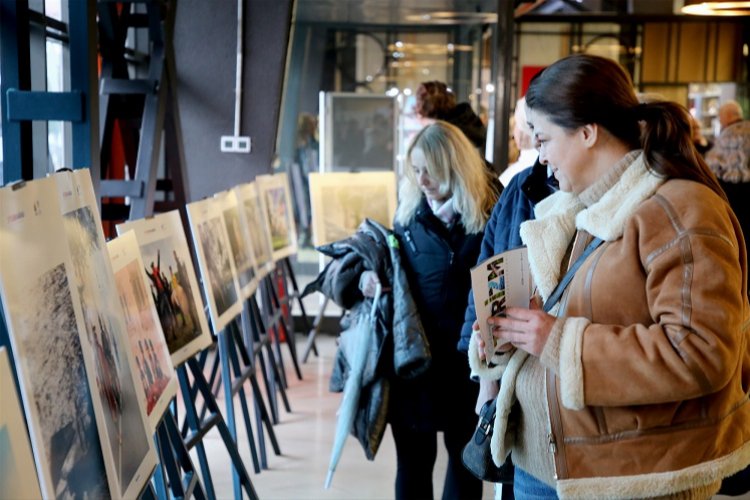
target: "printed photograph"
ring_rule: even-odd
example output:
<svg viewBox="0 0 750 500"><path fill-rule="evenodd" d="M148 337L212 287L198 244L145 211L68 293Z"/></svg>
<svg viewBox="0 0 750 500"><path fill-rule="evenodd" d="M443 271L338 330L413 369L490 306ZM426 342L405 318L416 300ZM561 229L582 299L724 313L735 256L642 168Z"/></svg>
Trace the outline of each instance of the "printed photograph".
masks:
<svg viewBox="0 0 750 500"><path fill-rule="evenodd" d="M147 292L151 294L173 366L178 366L204 348L209 346L212 341L200 289L182 221L178 210L162 213L149 218L130 221L117 225L117 233L124 237L129 230L134 232L140 250L141 270Z"/></svg>
<svg viewBox="0 0 750 500"><path fill-rule="evenodd" d="M113 282L102 234L93 213L88 205L64 214L64 226L68 241L80 306L83 316L86 338L94 355L96 384L102 404L111 454L121 490L117 496L123 496L134 479L142 463L151 450L131 373L126 350L128 346L121 340L127 338L126 332L119 330L121 323L117 314L122 314L117 306L119 301Z"/></svg>
<svg viewBox="0 0 750 500"><path fill-rule="evenodd" d="M94 407L96 395L91 392L87 368L91 353L81 341L81 330L73 297L77 286L70 280L70 270L65 263L69 252L66 245L56 179L50 177L28 182L20 189L7 187L0 190L0 262L13 262L1 268L0 281L5 319L9 335L40 488L45 498L107 498L118 495L110 489L112 477L102 449L97 426L98 418ZM20 449L18 438L26 440L26 431L6 421L15 389L10 381L11 390L2 389L0 400L0 498L19 498L14 494L4 495L5 486L18 485L23 469L16 451ZM9 485L3 476L7 473L12 478ZM29 498L40 498L39 493Z"/></svg>
<svg viewBox="0 0 750 500"><path fill-rule="evenodd" d="M396 181L394 172L340 173L310 174L310 184L313 222L313 241L316 246L334 242L351 236L367 217L390 228L396 209Z"/></svg>
<svg viewBox="0 0 750 500"><path fill-rule="evenodd" d="M260 210L257 197L246 199L243 203L244 210L251 241L252 249L257 267L259 271L272 262L272 257L267 238L267 234L263 227L263 223L260 214Z"/></svg>
<svg viewBox="0 0 750 500"><path fill-rule="evenodd" d="M208 278L217 311L217 316L221 316L233 305L238 302L238 297L234 286L232 270L227 250L221 243L221 222L219 216L202 222L198 226L198 239L200 243L203 257L205 261Z"/></svg>
<svg viewBox="0 0 750 500"><path fill-rule="evenodd" d="M35 408L39 427L41 459L45 462L54 498L108 498L110 494L83 357L70 289L64 265L60 264L43 275L33 283L26 293L28 307L18 311L21 327L17 359L23 359L23 384Z"/></svg>
<svg viewBox="0 0 750 500"><path fill-rule="evenodd" d="M174 395L176 387L176 380L169 353L158 317L155 313L154 303L144 283L142 263L138 257L126 263L115 263L115 259L128 257L124 252L117 252L121 237L108 243L115 270L115 279L124 314L131 350L145 398L147 416L155 426L166 408L167 403ZM137 253L137 245L134 235L131 241ZM166 399L154 414L162 397ZM173 380L171 393L166 391Z"/></svg>
<svg viewBox="0 0 750 500"><path fill-rule="evenodd" d="M188 264L178 255L172 237L167 237L141 246L141 251L144 267L141 271L148 278L149 290L156 308L166 342L170 353L174 353L201 335L201 325L198 316L199 312L194 300L194 295L188 275Z"/></svg>
<svg viewBox="0 0 750 500"><path fill-rule="evenodd" d="M245 238L241 224L239 211L236 204L223 210L223 217L239 281L240 288L245 290L252 284L255 277L255 271L251 254L252 250L247 247Z"/></svg>
<svg viewBox="0 0 750 500"><path fill-rule="evenodd" d="M266 223L266 230L271 246L272 259L276 262L297 252L297 244L296 229L292 214L292 209L289 192L288 179L286 173L277 173L273 175L260 175L255 180L261 202L261 210Z"/></svg>
<svg viewBox="0 0 750 500"><path fill-rule="evenodd" d="M2 395L2 405L0 405L0 499L30 499L41 498L41 493L21 404L17 395L13 372L10 363L8 351L5 347L0 347L0 395Z"/></svg>
<svg viewBox="0 0 750 500"><path fill-rule="evenodd" d="M268 219L271 235L272 249L276 251L291 244L289 217L289 211L285 194L285 190L282 186L265 190L266 207L268 214Z"/></svg>

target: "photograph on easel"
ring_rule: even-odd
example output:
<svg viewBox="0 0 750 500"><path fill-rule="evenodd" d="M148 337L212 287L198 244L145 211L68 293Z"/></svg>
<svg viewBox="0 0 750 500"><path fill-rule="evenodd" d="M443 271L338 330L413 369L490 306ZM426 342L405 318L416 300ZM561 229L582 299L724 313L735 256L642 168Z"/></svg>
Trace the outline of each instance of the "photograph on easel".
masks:
<svg viewBox="0 0 750 500"><path fill-rule="evenodd" d="M236 193L232 190L216 193L215 197L219 205L228 238L241 292L243 299L248 299L257 288L258 280L248 228L243 224Z"/></svg>
<svg viewBox="0 0 750 500"><path fill-rule="evenodd" d="M204 310L204 306L185 232L179 212L175 211L159 214L150 218L130 221L117 225L117 232L121 235L131 230L135 232L143 265L142 272L145 277L156 308L164 337L174 366L178 366L198 352L212 344L212 338Z"/></svg>
<svg viewBox="0 0 750 500"><path fill-rule="evenodd" d="M221 215L221 207L214 198L208 198L187 205L192 234L204 287L209 305L209 310L214 330L217 334L233 319L241 313L242 307L241 295L227 234Z"/></svg>
<svg viewBox="0 0 750 500"><path fill-rule="evenodd" d="M278 261L297 252L297 241L296 230L292 213L292 206L287 176L284 172L271 175L261 175L256 178L262 204L262 209L267 222L268 233L271 243L273 260Z"/></svg>
<svg viewBox="0 0 750 500"><path fill-rule="evenodd" d="M152 293L148 291L144 270L137 239L134 231L129 231L107 243L108 250L115 278L115 282L122 306L132 354L136 364L138 377L144 390L146 412L153 432L177 391L177 380L156 308ZM172 301L178 317L184 323L189 322L189 314L178 306L180 302L176 299ZM174 275L170 285L174 297L179 286ZM185 291L179 290L184 295Z"/></svg>
<svg viewBox="0 0 750 500"><path fill-rule="evenodd" d="M389 171L377 172L347 173L343 172L327 173L313 173L309 175L312 212L313 241L316 246L323 245L347 238L354 234L366 217L382 224L386 227L391 227L397 204L395 172Z"/></svg>
<svg viewBox="0 0 750 500"><path fill-rule="evenodd" d="M0 278L4 312L9 334L41 490L45 498L107 498L111 496L108 476L97 430L97 420L92 402L97 395L91 392L88 374L94 371L89 344L81 342L74 296L76 289L69 275L71 265L64 233L56 183L52 177L26 183L18 188L8 187L0 189L0 262L13 262L13 266L4 266Z"/></svg>
<svg viewBox="0 0 750 500"><path fill-rule="evenodd" d="M240 214L244 227L248 230L248 234L252 248L258 281L274 268L271 244L268 237L270 232L267 228L267 223L263 213L256 183L252 182L243 184L235 187L234 189L241 207Z"/></svg>
<svg viewBox="0 0 750 500"><path fill-rule="evenodd" d="M114 496L128 498L138 494L147 482L156 463L156 454L145 412L141 390L134 376L134 362L129 348L123 313L105 243L98 208L98 204L88 169L80 169L73 172L57 173L53 178L57 183L63 218L63 226L70 256L73 282L77 292L75 296L82 315L82 341L90 346L94 362L94 384L100 398L94 398L94 411L99 411L104 424L98 427L105 460L109 471L114 471L114 485L110 476L110 490L115 489Z"/></svg>

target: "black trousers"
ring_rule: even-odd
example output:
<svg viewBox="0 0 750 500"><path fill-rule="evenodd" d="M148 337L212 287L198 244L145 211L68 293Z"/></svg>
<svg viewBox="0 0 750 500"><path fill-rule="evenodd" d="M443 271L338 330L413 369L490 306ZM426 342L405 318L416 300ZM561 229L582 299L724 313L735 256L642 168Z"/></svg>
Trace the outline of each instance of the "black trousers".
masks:
<svg viewBox="0 0 750 500"><path fill-rule="evenodd" d="M395 500L418 500L434 498L432 478L433 470L437 455L437 432L420 432L406 426L391 425L395 442L397 455L397 472L395 486ZM448 465L442 495L443 500L464 500L481 499L483 485L481 481L473 476L463 465L461 458L462 449L472 436L474 427L462 425L460 429L449 429L444 432L444 442L448 455Z"/></svg>

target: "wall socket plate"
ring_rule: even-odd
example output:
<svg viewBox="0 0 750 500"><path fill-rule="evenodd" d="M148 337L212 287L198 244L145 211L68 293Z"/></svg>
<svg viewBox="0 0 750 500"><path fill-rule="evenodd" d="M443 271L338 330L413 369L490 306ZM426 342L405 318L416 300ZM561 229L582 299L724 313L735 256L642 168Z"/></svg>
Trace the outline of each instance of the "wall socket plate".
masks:
<svg viewBox="0 0 750 500"><path fill-rule="evenodd" d="M248 136L221 136L220 141L220 148L221 152L232 153L251 153L251 138Z"/></svg>

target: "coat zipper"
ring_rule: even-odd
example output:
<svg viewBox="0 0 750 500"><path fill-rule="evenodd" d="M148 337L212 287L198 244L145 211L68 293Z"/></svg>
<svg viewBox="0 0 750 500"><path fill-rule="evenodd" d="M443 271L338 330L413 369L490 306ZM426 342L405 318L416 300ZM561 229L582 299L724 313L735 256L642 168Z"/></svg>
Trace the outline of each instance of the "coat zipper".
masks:
<svg viewBox="0 0 750 500"><path fill-rule="evenodd" d="M411 231L407 229L404 233L407 243L414 254L417 254L418 252L412 237L411 235Z"/></svg>
<svg viewBox="0 0 750 500"><path fill-rule="evenodd" d="M565 458L564 442L562 428L562 422L559 405L557 399L555 388L555 374L550 370L546 368L546 389L550 418L550 431L547 436L549 452L553 454L553 458L555 465L555 479L565 479L568 477L567 464Z"/></svg>

